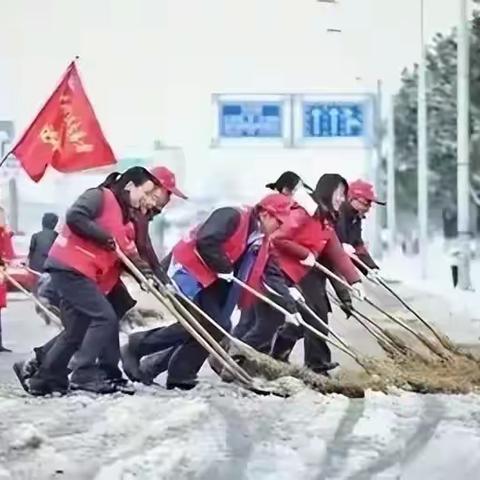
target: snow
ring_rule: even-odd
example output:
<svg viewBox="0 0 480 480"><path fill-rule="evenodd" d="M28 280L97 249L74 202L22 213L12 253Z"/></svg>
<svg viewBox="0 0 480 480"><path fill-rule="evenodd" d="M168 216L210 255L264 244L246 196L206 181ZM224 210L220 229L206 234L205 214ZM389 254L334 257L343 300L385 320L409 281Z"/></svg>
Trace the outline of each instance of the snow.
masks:
<svg viewBox="0 0 480 480"><path fill-rule="evenodd" d="M382 274L386 279L396 282L392 286L395 290L404 291L409 295L413 292L421 293L418 297L417 306L419 313L426 312L435 312L435 315L430 315L429 319L458 341L463 343L474 343L480 339L480 295L475 291L465 291L453 287L450 272L451 257L448 250L444 246L442 239L438 238L429 244L427 260L428 270L427 278L421 278L418 255L406 256L399 249L385 256L380 263ZM473 258L471 264L471 276L473 287L480 288L480 258ZM441 308L443 311L441 317L436 314ZM401 285L397 286L396 281L401 281Z"/></svg>
<svg viewBox="0 0 480 480"><path fill-rule="evenodd" d="M12 361L27 356L32 346L47 340L57 332L35 317L30 303L12 302L2 316L5 343L16 351L12 354L0 354L0 480L47 480L61 478L76 480L191 480L237 480L344 479L411 480L461 478L476 478L480 463L480 397L472 394L463 396L422 395L391 389L388 394L367 391L365 399L350 399L340 395L323 396L306 388L295 379L286 377L280 381L295 394L288 398L257 396L235 385L222 383L210 373L202 372L200 385L190 392L168 391L160 387L139 386L135 396L112 395L98 396L76 393L66 397L34 398L26 395L16 382L11 369ZM408 278L410 259L400 258L397 269L393 255L383 261L384 271L405 281L391 285L417 309L443 327L455 338L475 343L475 309L470 307L472 316L462 317L450 296L435 293L435 282L414 286ZM335 315L331 323L350 342L363 352L373 351L373 342L357 324ZM378 289L371 289L389 311L401 310L395 300L389 299ZM344 365L349 359L334 354ZM294 361L302 361L298 351Z"/></svg>

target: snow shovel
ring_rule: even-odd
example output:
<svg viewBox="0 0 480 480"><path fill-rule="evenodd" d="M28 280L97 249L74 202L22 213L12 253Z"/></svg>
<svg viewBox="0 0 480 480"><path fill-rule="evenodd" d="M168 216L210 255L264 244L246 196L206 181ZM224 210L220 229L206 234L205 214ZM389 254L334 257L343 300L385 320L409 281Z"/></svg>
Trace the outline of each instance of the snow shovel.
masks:
<svg viewBox="0 0 480 480"><path fill-rule="evenodd" d="M312 333L326 342L329 343L349 356L353 359L363 368L368 372L367 368L362 363L362 362L354 352L333 340L302 320L299 320L300 325L308 330ZM235 277L233 277L233 281L249 292L275 309L287 317L293 315L269 298L247 284Z"/></svg>
<svg viewBox="0 0 480 480"><path fill-rule="evenodd" d="M275 392L259 388L253 384L253 378L239 366L221 346L187 310L180 304L180 308L177 309L171 302L171 298L175 296L164 286L164 294L160 293L142 273L123 251L117 246L116 251L117 255L124 264L144 287L151 294L172 314L192 337L210 354L242 385L254 393L262 395L269 395L286 396ZM188 320L183 315L184 312Z"/></svg>
<svg viewBox="0 0 480 480"><path fill-rule="evenodd" d="M436 355L443 359L450 359L450 357L440 350L428 339L421 333L414 330L408 325L401 320L395 317L387 312L370 299L367 297L363 298L359 298L355 289L349 284L337 275L321 264L316 261L315 267L331 278L337 281L347 288L357 299L364 301L371 306L391 320L393 322L405 329L422 343L431 351Z"/></svg>
<svg viewBox="0 0 480 480"><path fill-rule="evenodd" d="M353 307L352 308L352 317L373 336L381 348L388 354L396 355L405 353L405 349L398 344L378 325ZM332 302L340 308L340 303L330 292L326 292ZM374 327L378 329L381 335L368 325L370 322Z"/></svg>
<svg viewBox="0 0 480 480"><path fill-rule="evenodd" d="M298 287L293 287L297 291L301 298L297 299L296 302L301 308L312 316L317 322L341 344L346 348L354 352L354 349L339 335L334 332L329 325L322 320L308 305L303 297L302 293ZM264 282L264 286L269 292L280 297L282 296L279 293L265 283Z"/></svg>
<svg viewBox="0 0 480 480"><path fill-rule="evenodd" d="M207 321L231 342L236 344L252 353L257 352L254 348L235 337L216 322L206 313L194 302L183 293L176 284L172 282L175 288L175 294L180 298L187 304ZM160 280L156 277L154 277L156 281L161 284Z"/></svg>
<svg viewBox="0 0 480 480"><path fill-rule="evenodd" d="M393 290L381 276L370 268L359 258L355 255L349 255L351 259L367 271L372 276L368 278L374 283L384 288L392 295L430 331L446 349L450 350L454 353L458 353L454 345L447 336L437 331L430 322L429 322L419 314L402 298Z"/></svg>
<svg viewBox="0 0 480 480"><path fill-rule="evenodd" d="M50 319L59 329L63 329L63 325L59 317L42 304L35 295L30 292L24 287L14 278L5 271L3 273L6 279L20 291L36 304Z"/></svg>

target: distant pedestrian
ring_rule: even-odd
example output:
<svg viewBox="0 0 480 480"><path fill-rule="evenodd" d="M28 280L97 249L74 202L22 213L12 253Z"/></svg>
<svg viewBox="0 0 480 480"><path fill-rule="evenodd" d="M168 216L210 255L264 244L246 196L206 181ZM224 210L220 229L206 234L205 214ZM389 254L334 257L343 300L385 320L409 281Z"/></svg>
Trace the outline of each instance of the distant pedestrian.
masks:
<svg viewBox="0 0 480 480"><path fill-rule="evenodd" d="M48 253L58 234L55 230L55 228L58 222L58 216L54 213L47 212L43 215L42 222L42 230L33 234L31 238L28 259L29 266L31 269L41 273L44 271L44 263L48 256Z"/></svg>
<svg viewBox="0 0 480 480"><path fill-rule="evenodd" d="M4 209L0 206L0 352L11 352L9 348L4 347L2 338L1 310L7 306L7 288L4 273L7 263L15 256L12 243L13 231L12 233L6 224L5 213Z"/></svg>

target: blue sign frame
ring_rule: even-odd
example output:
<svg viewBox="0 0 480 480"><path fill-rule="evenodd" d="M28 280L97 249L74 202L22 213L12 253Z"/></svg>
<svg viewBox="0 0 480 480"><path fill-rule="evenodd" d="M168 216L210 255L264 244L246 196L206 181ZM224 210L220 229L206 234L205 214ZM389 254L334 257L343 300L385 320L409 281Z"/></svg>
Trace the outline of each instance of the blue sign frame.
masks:
<svg viewBox="0 0 480 480"><path fill-rule="evenodd" d="M367 117L364 102L352 102L344 101L340 102L328 101L304 101L302 105L303 129L303 137L307 139L323 139L321 138L338 139L344 138L359 139L366 135L366 127Z"/></svg>
<svg viewBox="0 0 480 480"><path fill-rule="evenodd" d="M232 101L221 100L218 105L219 137L225 139L282 139L284 135L283 130L284 106L284 102L280 101L262 101L258 100Z"/></svg>

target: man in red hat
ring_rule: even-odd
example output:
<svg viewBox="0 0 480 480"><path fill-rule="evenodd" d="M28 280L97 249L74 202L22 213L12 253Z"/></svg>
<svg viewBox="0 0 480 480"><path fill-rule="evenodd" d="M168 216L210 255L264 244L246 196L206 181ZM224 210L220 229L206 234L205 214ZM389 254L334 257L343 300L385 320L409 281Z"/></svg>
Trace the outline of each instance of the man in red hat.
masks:
<svg viewBox="0 0 480 480"><path fill-rule="evenodd" d="M135 177L142 176L151 182L150 190L134 207L126 205L125 212L125 219L131 222L126 224L127 236L134 241L138 257L135 261L145 274L153 272L159 277L163 273L152 246L148 231L148 222L166 206L172 193L181 198L188 198L176 187L174 174L165 167L158 167L149 172L141 167L135 167L122 174L115 172L109 175L99 187L86 191L67 213L67 224L72 225L85 236L91 236L99 230L95 224L101 205L102 197L97 194L102 189L118 190L117 185L122 185L122 178L129 174L136 181ZM111 393L118 390L127 393L134 393L126 383L117 365L120 358L118 336L118 322L110 328L108 335L110 339L99 355L97 347L99 327L93 322L85 333L81 346L70 366L73 370L70 382L70 387L100 393ZM41 347L35 348L35 357L26 362L19 362L15 365L14 370L22 384L26 386L30 378L36 375L58 340L65 333L61 333ZM106 298L113 308L118 320L136 304L120 281L107 291ZM116 279L104 278L102 282L114 283ZM125 194L120 190L119 197L123 198ZM123 181L128 189L129 184ZM107 210L104 215L110 215Z"/></svg>
<svg viewBox="0 0 480 480"><path fill-rule="evenodd" d="M215 210L205 222L191 232L188 238L177 243L172 251L168 274L184 295L190 298L227 331L232 327L230 317L237 303L246 308L253 300L250 296L246 296L232 280L234 276L243 280L259 291L264 281L284 296L283 306L295 316L296 312L295 303L283 281L283 277L269 257L269 237L290 215L291 200L283 194L270 194L253 207L245 208L226 207ZM161 360L162 369L168 368L167 388L191 389L196 385L198 372L208 356L208 352L188 334L179 323L167 327L130 335L128 344L122 348L123 369L131 379L148 383L163 370L157 365L147 367L147 373L141 358L159 352L166 352L166 358ZM222 338L218 331L209 325L204 325L218 341ZM275 284L280 278L282 285Z"/></svg>
<svg viewBox="0 0 480 480"><path fill-rule="evenodd" d="M362 221L366 216L370 209L373 203L385 206L385 202L380 201L375 194L373 185L360 179L349 183L348 198L341 206L336 227L337 234L347 253L355 255L370 268L377 271L379 268L369 253L362 238ZM357 266L363 273L367 273L361 266Z"/></svg>

